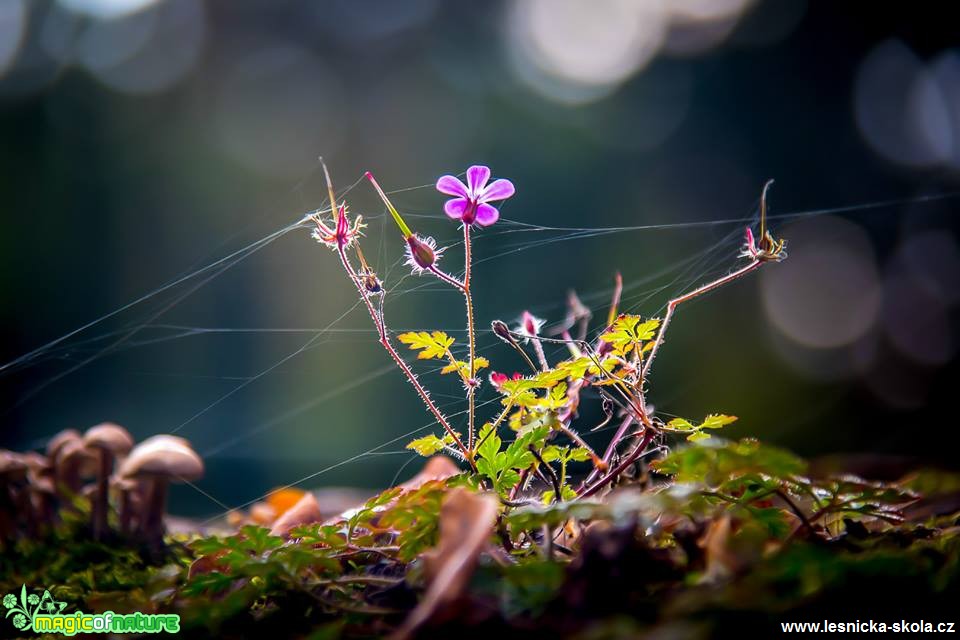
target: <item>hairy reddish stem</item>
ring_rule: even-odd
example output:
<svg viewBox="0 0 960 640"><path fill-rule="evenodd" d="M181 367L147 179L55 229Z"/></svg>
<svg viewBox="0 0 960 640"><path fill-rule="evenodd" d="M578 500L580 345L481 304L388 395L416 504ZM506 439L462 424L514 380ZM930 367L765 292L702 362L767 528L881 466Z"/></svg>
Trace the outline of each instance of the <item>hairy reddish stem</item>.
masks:
<svg viewBox="0 0 960 640"><path fill-rule="evenodd" d="M629 427L634 422L634 416L627 415L610 441L606 449L602 460L608 467L611 462L613 455L618 445L622 440L626 433ZM581 486L582 489L587 486L601 473L600 469L595 467L586 478Z"/></svg>
<svg viewBox="0 0 960 640"><path fill-rule="evenodd" d="M471 281L471 268L472 264L471 251L470 224L464 223L465 269L462 291L465 299L469 353L469 378L467 387L468 399L468 444L472 449L474 437L475 421L475 394L476 390L475 349L475 334L473 305L470 285Z"/></svg>
<svg viewBox="0 0 960 640"><path fill-rule="evenodd" d="M736 280L760 267L765 261L755 258L751 263L729 274L669 301L667 306L667 310L658 332L652 348L645 361L641 374L642 379L646 379L656 356L664 340L665 333L676 309L680 304L687 302Z"/></svg>
<svg viewBox="0 0 960 640"><path fill-rule="evenodd" d="M472 452L475 432L475 397L476 387L473 383L476 377L475 358L475 330L473 305L470 285L472 260L471 251L470 224L464 224L465 269L463 282L433 265L429 266L429 271L441 280L460 290L464 297L466 309L469 356L469 374L467 386L468 412L468 446Z"/></svg>
<svg viewBox="0 0 960 640"><path fill-rule="evenodd" d="M607 474L593 484L581 490L579 497L583 498L592 496L619 476L626 469L640 458L653 438L656 431L648 427L645 427L643 436L641 441L631 453L618 465Z"/></svg>
<svg viewBox="0 0 960 640"><path fill-rule="evenodd" d="M450 425L448 420L430 398L428 394L404 360L398 354L390 341L383 317L376 310L371 303L361 280L351 265L342 245L338 245L338 253L343 267L355 285L377 329L380 344L385 348L397 365L405 375L429 410L453 440L473 469L476 469L472 456L459 437Z"/></svg>

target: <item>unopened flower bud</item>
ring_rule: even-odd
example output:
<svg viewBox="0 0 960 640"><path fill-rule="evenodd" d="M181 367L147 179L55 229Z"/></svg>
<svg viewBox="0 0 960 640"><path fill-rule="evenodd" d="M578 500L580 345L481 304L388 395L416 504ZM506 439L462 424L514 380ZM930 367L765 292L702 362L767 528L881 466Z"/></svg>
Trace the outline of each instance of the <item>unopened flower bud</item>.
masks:
<svg viewBox="0 0 960 640"><path fill-rule="evenodd" d="M407 258L406 264L412 267L414 273L420 273L431 268L437 261L443 250L436 249L436 242L430 237L422 238L412 233L406 240L407 246L406 250Z"/></svg>
<svg viewBox="0 0 960 640"><path fill-rule="evenodd" d="M528 311L524 311L521 317L517 332L529 339L538 337L545 320L533 316Z"/></svg>
<svg viewBox="0 0 960 640"><path fill-rule="evenodd" d="M515 344L515 341L506 323L499 320L495 320L491 322L491 328L495 335L509 344Z"/></svg>

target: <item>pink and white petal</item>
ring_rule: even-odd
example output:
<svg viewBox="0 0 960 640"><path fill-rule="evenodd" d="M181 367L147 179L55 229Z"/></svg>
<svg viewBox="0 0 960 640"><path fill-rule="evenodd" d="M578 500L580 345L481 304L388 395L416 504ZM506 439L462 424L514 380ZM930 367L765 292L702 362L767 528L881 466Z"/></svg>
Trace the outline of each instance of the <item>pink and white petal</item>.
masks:
<svg viewBox="0 0 960 640"><path fill-rule="evenodd" d="M515 188L512 182L506 179L497 179L486 187L479 198L480 202L498 201L507 199L515 194Z"/></svg>
<svg viewBox="0 0 960 640"><path fill-rule="evenodd" d="M491 174L489 167L482 165L474 165L469 168L466 173L468 187L470 195L476 197L484 190Z"/></svg>
<svg viewBox="0 0 960 640"><path fill-rule="evenodd" d="M497 208L485 203L481 203L477 205L477 209L475 222L480 226L485 227L494 224L499 218L499 212Z"/></svg>
<svg viewBox="0 0 960 640"><path fill-rule="evenodd" d="M436 189L442 193L454 196L459 196L464 198L468 197L467 187L464 183L454 176L450 175L444 175L436 182Z"/></svg>
<svg viewBox="0 0 960 640"><path fill-rule="evenodd" d="M469 201L464 198L455 198L447 201L444 205L444 212L452 219L461 220L469 205Z"/></svg>

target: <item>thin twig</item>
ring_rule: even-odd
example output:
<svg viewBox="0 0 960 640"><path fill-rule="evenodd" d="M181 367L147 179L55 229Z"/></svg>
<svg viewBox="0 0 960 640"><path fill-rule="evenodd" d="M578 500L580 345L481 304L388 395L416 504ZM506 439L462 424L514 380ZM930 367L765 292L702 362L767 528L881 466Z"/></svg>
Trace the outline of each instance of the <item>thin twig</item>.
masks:
<svg viewBox="0 0 960 640"><path fill-rule="evenodd" d="M554 502L559 502L562 498L562 487L558 477L553 469L549 464L545 462L541 455L532 444L527 447L537 461L545 470L549 480L554 489Z"/></svg>
<svg viewBox="0 0 960 640"><path fill-rule="evenodd" d="M639 459L654 436L654 430L649 428L645 428L643 438L631 454L605 476L590 486L581 491L578 497L583 498L591 496L617 478L622 472Z"/></svg>

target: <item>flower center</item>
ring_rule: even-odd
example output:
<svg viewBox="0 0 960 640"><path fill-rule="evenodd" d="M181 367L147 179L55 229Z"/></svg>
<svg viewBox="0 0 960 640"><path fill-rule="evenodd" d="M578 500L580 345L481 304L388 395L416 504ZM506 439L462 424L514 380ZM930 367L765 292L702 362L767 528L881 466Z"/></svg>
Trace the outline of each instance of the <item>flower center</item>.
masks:
<svg viewBox="0 0 960 640"><path fill-rule="evenodd" d="M468 205L461 219L464 224L471 224L475 221L477 212L477 204L474 200L469 200Z"/></svg>

